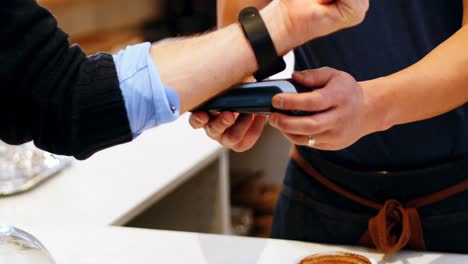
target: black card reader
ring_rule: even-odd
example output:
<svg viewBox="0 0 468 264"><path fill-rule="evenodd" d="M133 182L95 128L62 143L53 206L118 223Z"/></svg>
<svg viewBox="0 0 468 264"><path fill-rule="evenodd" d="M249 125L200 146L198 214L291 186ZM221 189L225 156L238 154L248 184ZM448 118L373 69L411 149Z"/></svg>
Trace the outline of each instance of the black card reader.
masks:
<svg viewBox="0 0 468 264"><path fill-rule="evenodd" d="M296 93L309 92L314 89L304 87L289 79L283 80L270 80L266 81L242 84L227 91L208 101L194 110L194 111L218 112L227 111L243 113L253 113L270 114L274 112L279 112L291 115L309 115L313 114L312 112L298 111L288 111L276 109L272 106L272 98L279 93Z"/></svg>

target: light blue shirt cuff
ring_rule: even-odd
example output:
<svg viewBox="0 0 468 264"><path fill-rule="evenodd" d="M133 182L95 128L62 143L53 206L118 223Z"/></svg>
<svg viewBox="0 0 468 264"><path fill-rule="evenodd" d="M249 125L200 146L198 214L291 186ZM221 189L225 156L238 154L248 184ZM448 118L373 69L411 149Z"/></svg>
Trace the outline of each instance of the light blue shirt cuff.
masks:
<svg viewBox="0 0 468 264"><path fill-rule="evenodd" d="M150 55L151 43L143 43L133 46L129 46L124 50L113 56L118 76L120 86L123 96L132 133L134 138L141 134L145 130L155 126L173 121L178 118L180 111L180 99L173 89L163 84L160 78L156 65L154 64Z"/></svg>

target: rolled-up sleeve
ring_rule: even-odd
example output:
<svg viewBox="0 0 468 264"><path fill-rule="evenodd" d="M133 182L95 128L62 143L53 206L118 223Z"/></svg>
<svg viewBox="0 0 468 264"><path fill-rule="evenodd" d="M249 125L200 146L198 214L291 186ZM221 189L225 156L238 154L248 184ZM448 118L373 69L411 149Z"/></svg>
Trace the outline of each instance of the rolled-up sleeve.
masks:
<svg viewBox="0 0 468 264"><path fill-rule="evenodd" d="M157 67L153 62L150 55L151 43L144 43L133 46L130 46L113 56L116 67L120 86L124 99L128 117L133 136L136 137L141 134L144 130L166 123L173 121L179 116L180 102L179 98L173 89L163 84L158 73Z"/></svg>

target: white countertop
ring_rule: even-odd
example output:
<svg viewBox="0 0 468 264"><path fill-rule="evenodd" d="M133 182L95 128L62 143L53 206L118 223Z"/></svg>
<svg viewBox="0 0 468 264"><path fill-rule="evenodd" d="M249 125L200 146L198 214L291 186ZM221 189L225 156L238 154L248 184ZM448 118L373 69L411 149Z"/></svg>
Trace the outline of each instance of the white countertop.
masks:
<svg viewBox="0 0 468 264"><path fill-rule="evenodd" d="M136 264L152 263L177 264L187 263L194 264L264 264L297 264L301 258L312 254L336 251L349 251L373 258L380 264L386 263L397 264L443 264L441 263L456 264L468 263L468 256L449 254L406 252L400 253L393 256L386 256L358 248L331 246L300 242L279 240L201 234L138 229L115 227L107 227L86 229L81 226L69 227L63 226L57 227L19 226L36 236L49 250L58 264Z"/></svg>
<svg viewBox="0 0 468 264"><path fill-rule="evenodd" d="M0 218L2 223L14 225L21 223L75 224L77 226L89 224L100 226L106 226L112 224L123 224L174 189L178 185L187 179L208 163L216 159L219 153L226 150L216 142L209 139L202 130L193 130L188 123L188 115L184 115L177 121L145 132L137 139L129 144L121 145L98 153L84 162L76 161L68 168L32 191L12 197L1 197L0 202Z"/></svg>

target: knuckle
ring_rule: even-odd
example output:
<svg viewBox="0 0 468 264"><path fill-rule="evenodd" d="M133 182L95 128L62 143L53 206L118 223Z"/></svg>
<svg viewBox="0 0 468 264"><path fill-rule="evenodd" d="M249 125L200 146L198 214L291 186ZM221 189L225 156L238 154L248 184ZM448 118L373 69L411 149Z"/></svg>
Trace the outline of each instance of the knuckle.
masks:
<svg viewBox="0 0 468 264"><path fill-rule="evenodd" d="M350 74L344 71L342 71L336 70L334 74L334 77L338 80L342 81L346 81L346 82L350 80L353 77Z"/></svg>
<svg viewBox="0 0 468 264"><path fill-rule="evenodd" d="M320 109L326 108L329 104L330 100L329 96L326 95L326 91L325 90L326 88L322 89L324 90L317 90L315 97L312 98L309 103Z"/></svg>
<svg viewBox="0 0 468 264"><path fill-rule="evenodd" d="M194 122L191 118L189 121L190 126L195 129L196 129L200 128L198 124L195 123L195 120Z"/></svg>
<svg viewBox="0 0 468 264"><path fill-rule="evenodd" d="M207 126L207 130L210 134L217 135L219 134L219 130L215 123L213 121L211 124L210 122Z"/></svg>
<svg viewBox="0 0 468 264"><path fill-rule="evenodd" d="M290 106L291 105L290 98L288 95L283 95L281 99L281 101L280 105L282 109L288 109Z"/></svg>
<svg viewBox="0 0 468 264"><path fill-rule="evenodd" d="M356 82L355 78L350 74L351 73L345 72L343 70L342 74L343 72L343 77L346 81L351 82Z"/></svg>
<svg viewBox="0 0 468 264"><path fill-rule="evenodd" d="M190 115L189 123L192 127L193 128L199 128L203 125L201 124L200 123L194 115L192 115L191 117Z"/></svg>
<svg viewBox="0 0 468 264"><path fill-rule="evenodd" d="M228 118L224 115L221 115L219 118L219 123L220 127L222 127L224 129L233 125L235 121L236 120L232 120Z"/></svg>
<svg viewBox="0 0 468 264"><path fill-rule="evenodd" d="M320 71L327 72L336 71L336 70L328 66L325 66L318 69Z"/></svg>

